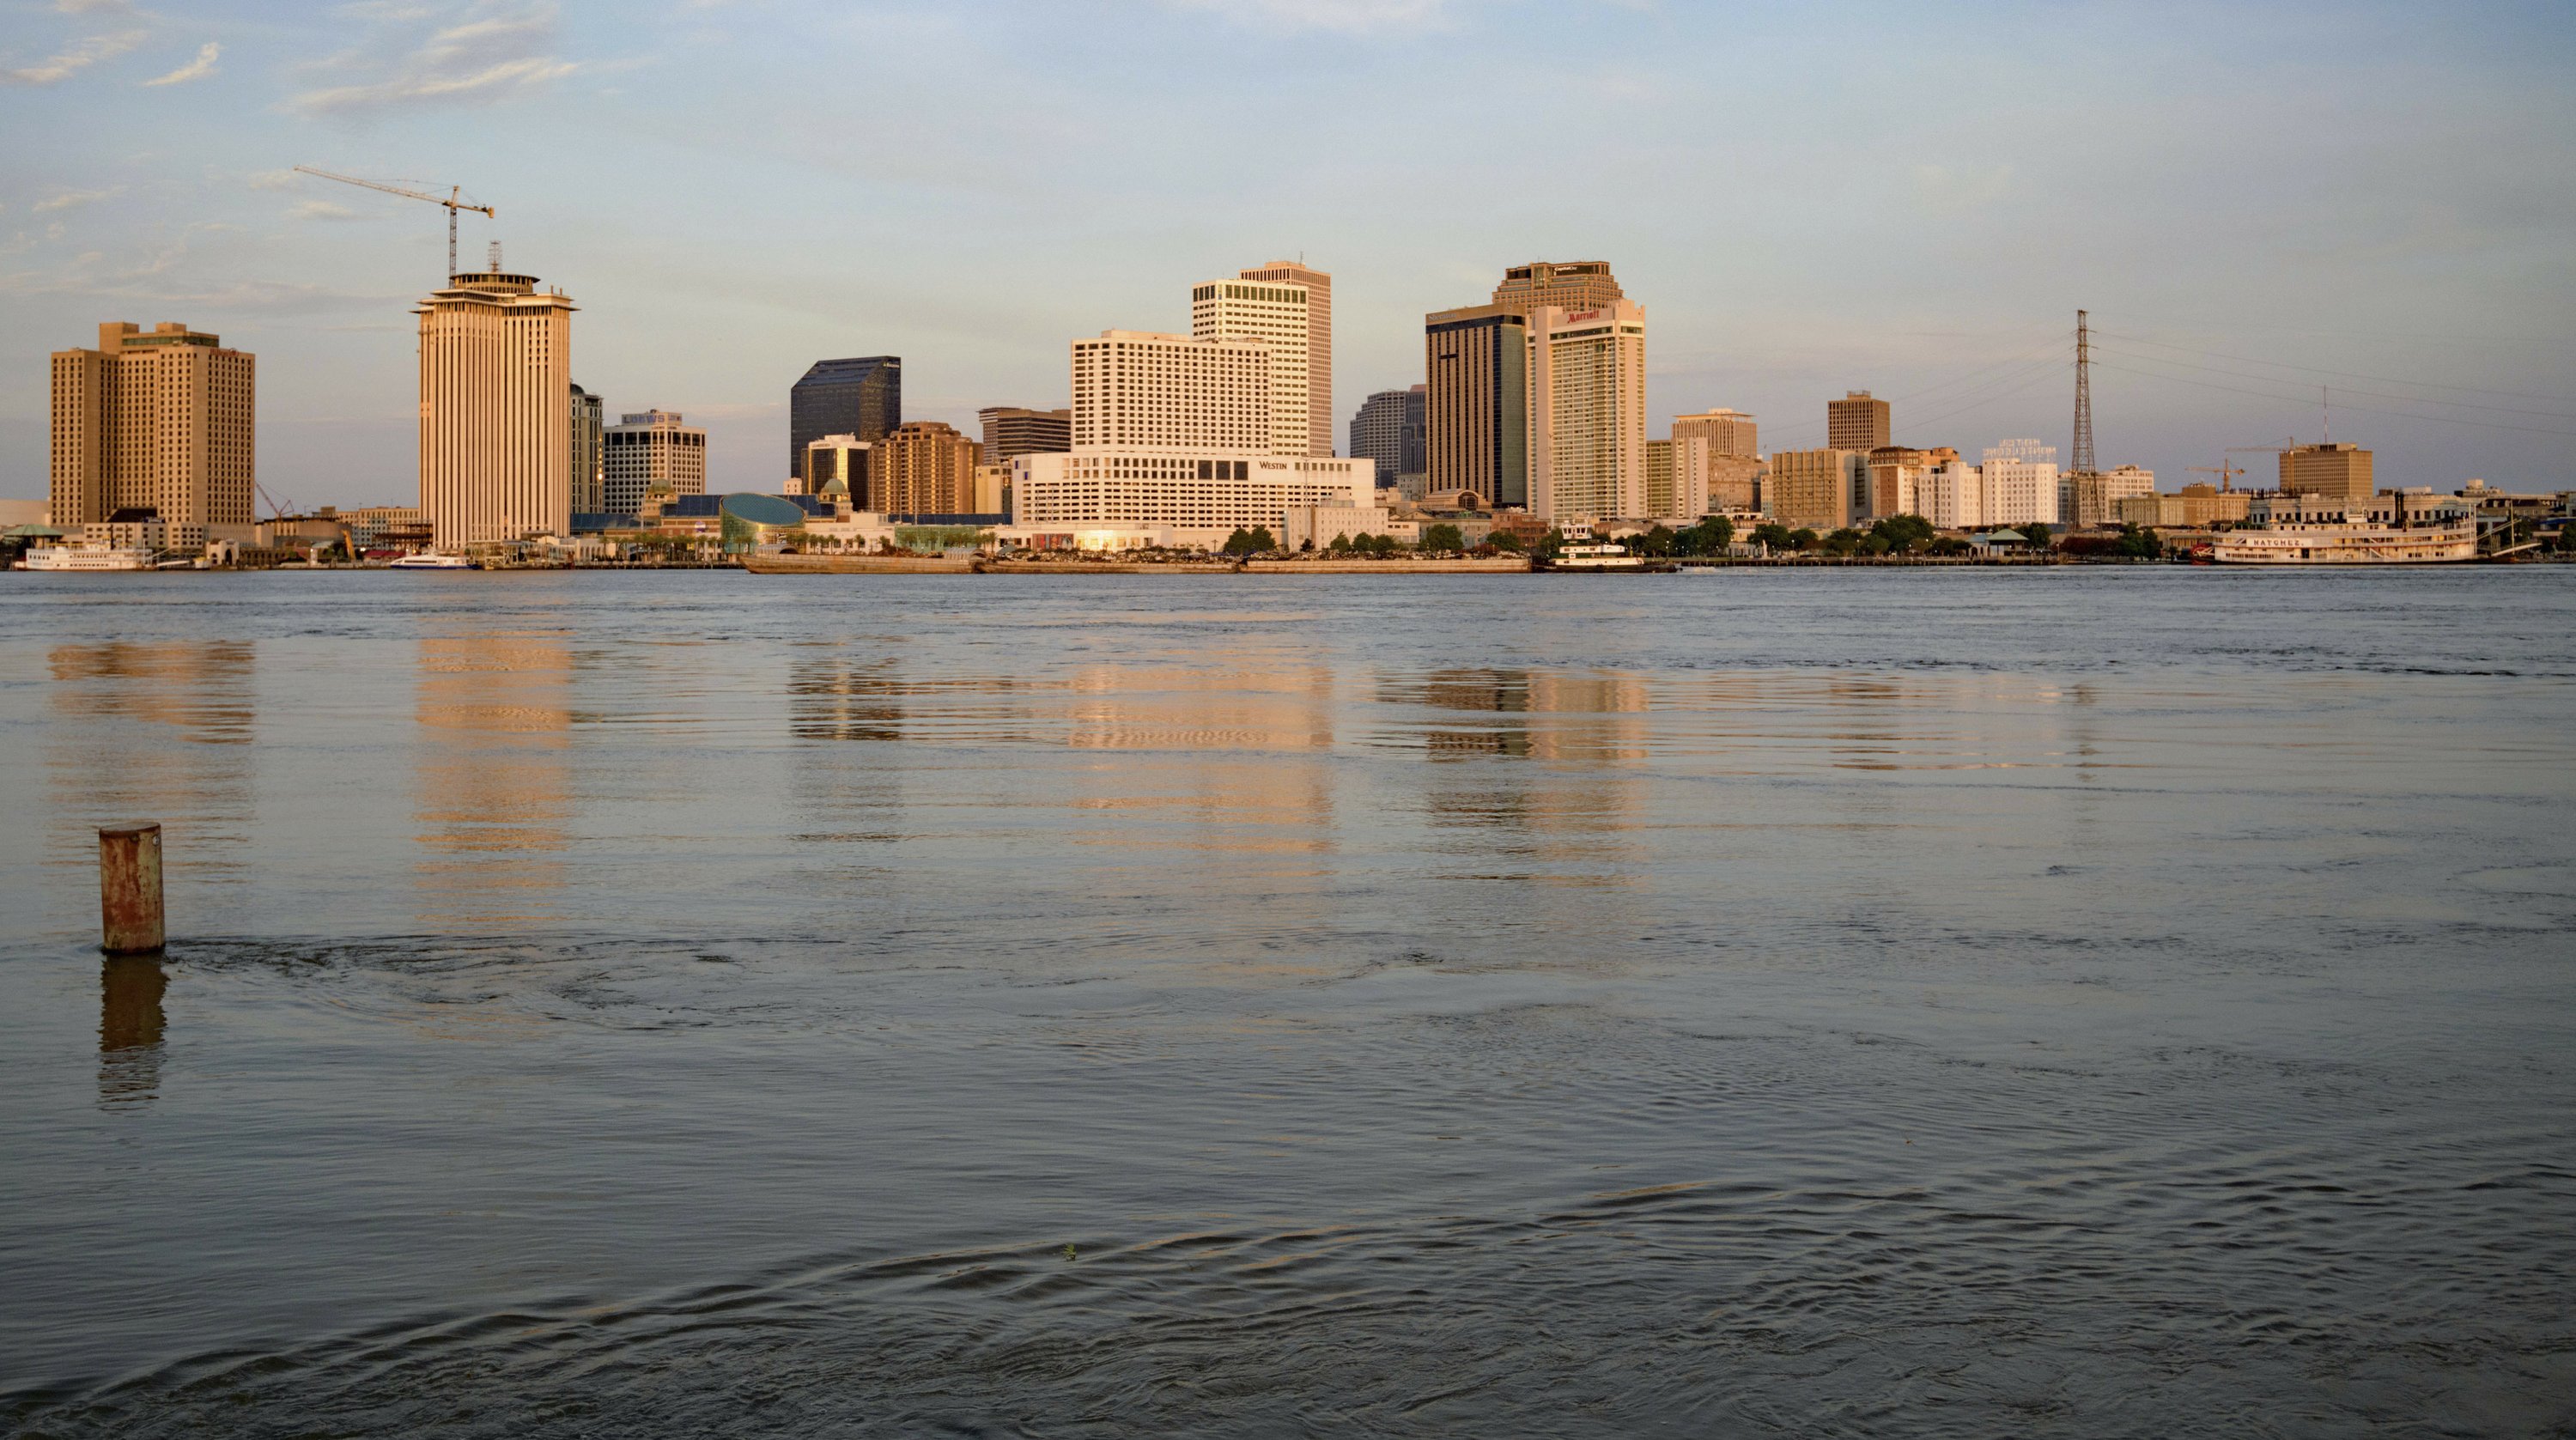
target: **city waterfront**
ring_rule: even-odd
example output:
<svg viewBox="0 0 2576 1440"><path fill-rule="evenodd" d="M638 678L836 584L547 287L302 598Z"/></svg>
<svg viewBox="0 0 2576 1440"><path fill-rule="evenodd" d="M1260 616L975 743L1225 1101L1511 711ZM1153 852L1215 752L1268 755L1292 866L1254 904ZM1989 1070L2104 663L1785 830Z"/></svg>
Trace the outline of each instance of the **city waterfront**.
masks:
<svg viewBox="0 0 2576 1440"><path fill-rule="evenodd" d="M24 1435L1799 1434L2555 1433L2576 1426L2576 834L2576 568L2326 572L2067 567L1751 569L1617 585L1534 576L1127 579L675 573L0 577L8 925L0 959L0 1419ZM97 956L96 827L142 818L167 825L172 946L159 963Z"/></svg>

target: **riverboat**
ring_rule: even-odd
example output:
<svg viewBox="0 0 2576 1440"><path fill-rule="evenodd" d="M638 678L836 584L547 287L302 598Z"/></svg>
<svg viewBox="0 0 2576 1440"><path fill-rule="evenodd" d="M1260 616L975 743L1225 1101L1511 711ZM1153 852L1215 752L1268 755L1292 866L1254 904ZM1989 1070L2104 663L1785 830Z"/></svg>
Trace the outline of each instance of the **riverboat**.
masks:
<svg viewBox="0 0 2576 1440"><path fill-rule="evenodd" d="M475 568L474 562L465 556L429 553L402 556L388 563L385 568L395 570L467 570Z"/></svg>
<svg viewBox="0 0 2576 1440"><path fill-rule="evenodd" d="M2479 558L2474 520L2464 519L2456 523L2404 526L2355 520L2289 522L2262 529L2237 529L2214 538L2209 558L2217 564L2305 565L2344 564L2382 565L2468 562Z"/></svg>
<svg viewBox="0 0 2576 1440"><path fill-rule="evenodd" d="M141 548L72 546L46 546L29 549L17 567L31 571L94 573L140 571L151 569L151 552Z"/></svg>
<svg viewBox="0 0 2576 1440"><path fill-rule="evenodd" d="M1631 553L1625 546L1613 543L1566 545L1560 549L1549 568L1566 571L1637 573L1652 568L1672 568L1668 567L1649 567L1642 558Z"/></svg>

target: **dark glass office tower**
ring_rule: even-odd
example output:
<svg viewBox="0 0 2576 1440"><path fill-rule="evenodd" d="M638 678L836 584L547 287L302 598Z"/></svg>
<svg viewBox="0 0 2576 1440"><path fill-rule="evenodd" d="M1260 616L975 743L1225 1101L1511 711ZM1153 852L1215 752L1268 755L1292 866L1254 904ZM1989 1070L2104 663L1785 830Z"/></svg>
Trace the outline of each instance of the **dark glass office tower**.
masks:
<svg viewBox="0 0 2576 1440"><path fill-rule="evenodd" d="M789 475L802 474L806 446L828 435L847 434L869 443L881 440L901 424L901 360L894 356L818 360L791 389Z"/></svg>
<svg viewBox="0 0 2576 1440"><path fill-rule="evenodd" d="M1371 395L1350 423L1348 455L1375 459L1380 487L1396 486L1399 476L1426 474L1427 385L1415 385L1408 389L1382 391Z"/></svg>

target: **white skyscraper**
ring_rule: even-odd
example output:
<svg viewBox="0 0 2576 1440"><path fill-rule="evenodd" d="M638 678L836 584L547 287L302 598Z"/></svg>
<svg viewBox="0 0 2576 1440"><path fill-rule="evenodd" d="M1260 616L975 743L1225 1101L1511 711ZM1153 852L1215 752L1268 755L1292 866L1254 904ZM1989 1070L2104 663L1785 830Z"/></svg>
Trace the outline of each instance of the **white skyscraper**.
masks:
<svg viewBox="0 0 2576 1440"><path fill-rule="evenodd" d="M1255 342L1269 352L1269 418L1264 450L1279 455L1331 454L1328 410L1322 450L1315 449L1312 406L1313 319L1306 285L1281 281L1258 282L1238 279L1197 284L1192 290L1192 335L1196 340Z"/></svg>
<svg viewBox="0 0 2576 1440"><path fill-rule="evenodd" d="M2017 526L2034 522L2055 524L2059 519L2060 500L2055 448L2034 439L2007 439L1984 451L1984 463L1981 467L1984 516L1978 523L1987 526Z"/></svg>
<svg viewBox="0 0 2576 1440"><path fill-rule="evenodd" d="M1072 341L1073 446L1076 450L1112 446L1255 454L1304 452L1275 450L1271 345L1249 339L1204 340L1169 334L1111 330L1094 339Z"/></svg>
<svg viewBox="0 0 2576 1440"><path fill-rule="evenodd" d="M574 305L559 292L539 292L535 276L488 271L461 274L419 303L419 455L421 501L440 551L458 552L471 543L520 539L532 533L567 534L573 497L569 326Z"/></svg>
<svg viewBox="0 0 2576 1440"><path fill-rule="evenodd" d="M1644 516L1648 511L1646 484L1645 317L1641 306L1622 299L1603 306L1575 309L1539 305L1528 314L1531 514L1551 520Z"/></svg>

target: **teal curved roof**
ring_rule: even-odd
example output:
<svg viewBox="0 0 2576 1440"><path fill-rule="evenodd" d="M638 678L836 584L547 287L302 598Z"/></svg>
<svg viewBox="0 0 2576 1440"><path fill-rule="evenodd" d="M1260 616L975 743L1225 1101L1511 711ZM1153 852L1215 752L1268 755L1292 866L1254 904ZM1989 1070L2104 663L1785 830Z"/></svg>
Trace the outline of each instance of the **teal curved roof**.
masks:
<svg viewBox="0 0 2576 1440"><path fill-rule="evenodd" d="M719 506L723 514L754 524L773 527L792 527L802 525L808 517L805 510L780 496L756 492L740 492L726 495Z"/></svg>

